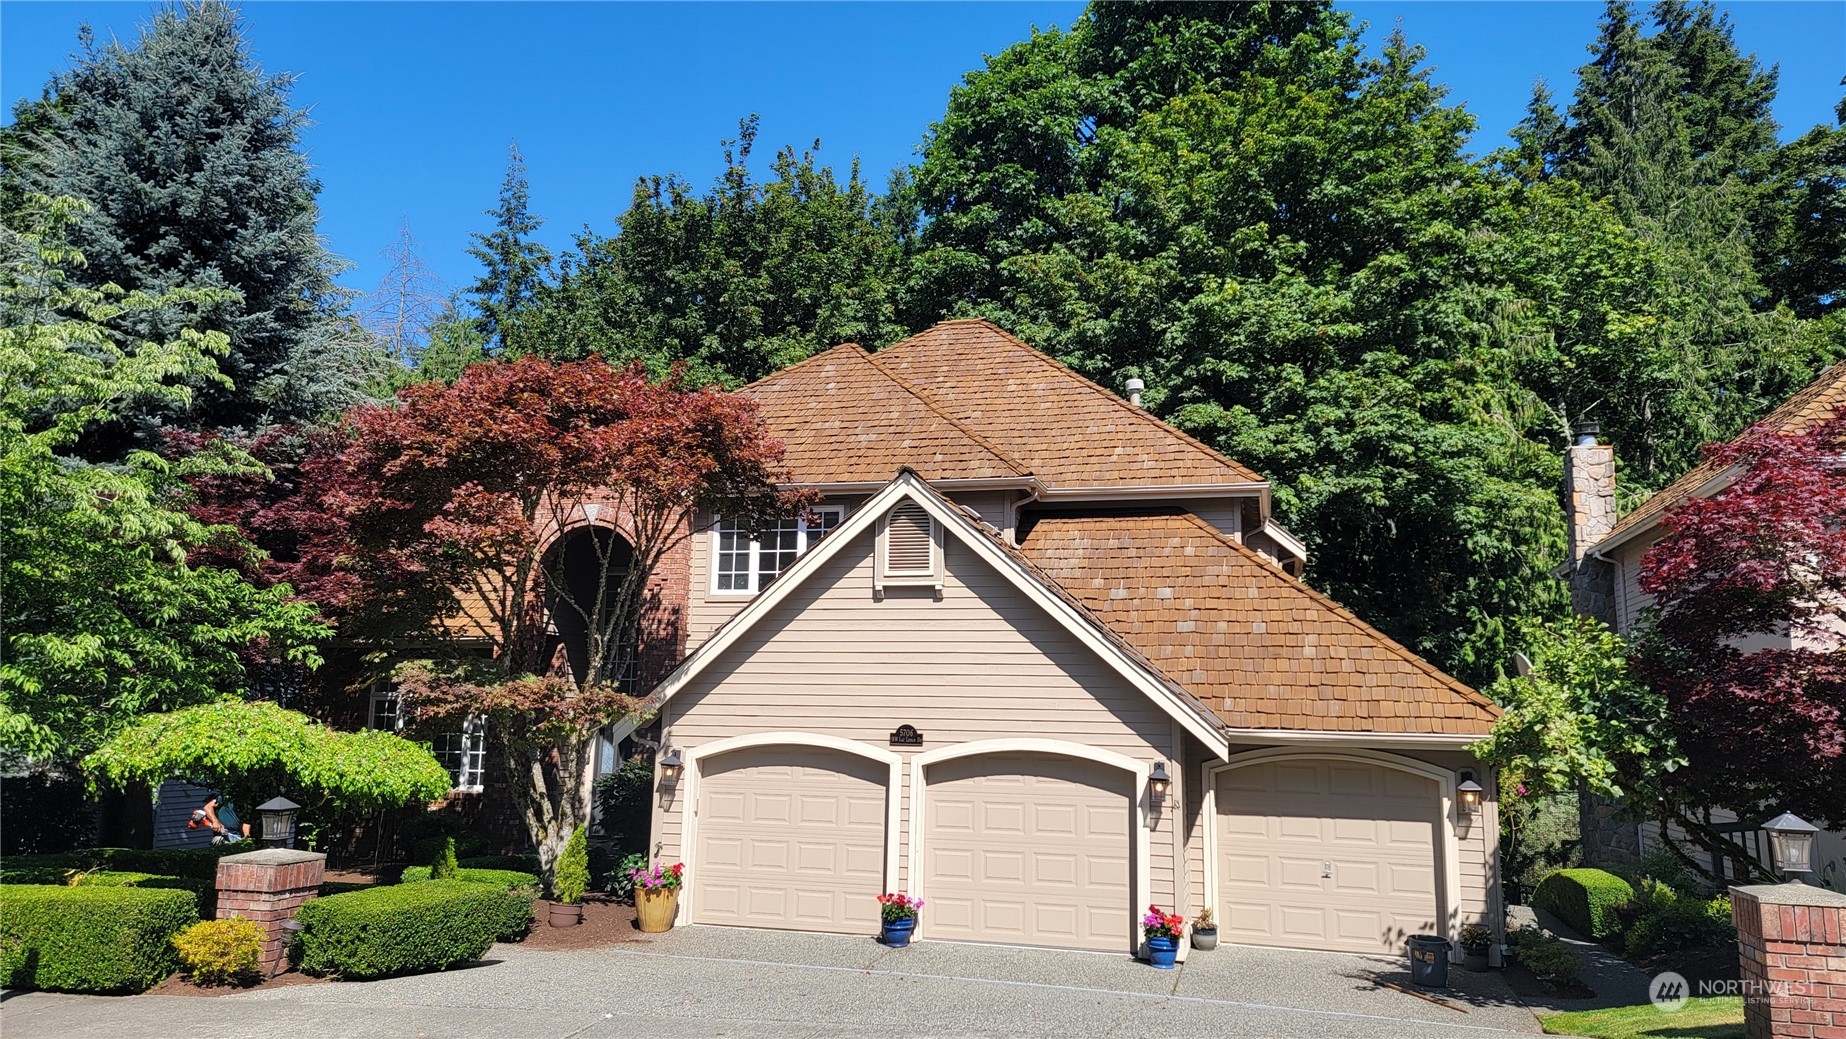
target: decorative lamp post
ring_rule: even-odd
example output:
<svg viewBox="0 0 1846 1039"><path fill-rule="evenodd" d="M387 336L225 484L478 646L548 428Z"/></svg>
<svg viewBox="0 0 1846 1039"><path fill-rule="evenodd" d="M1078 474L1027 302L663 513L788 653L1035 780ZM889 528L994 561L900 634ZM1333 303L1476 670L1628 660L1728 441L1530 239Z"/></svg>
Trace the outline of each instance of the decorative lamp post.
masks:
<svg viewBox="0 0 1846 1039"><path fill-rule="evenodd" d="M1795 883L1801 882L1802 876L1812 872L1812 846L1817 827L1787 811L1761 825L1770 835L1774 858L1778 870Z"/></svg>
<svg viewBox="0 0 1846 1039"><path fill-rule="evenodd" d="M263 844L273 847L293 847L296 819L300 806L278 795L256 808L260 818Z"/></svg>

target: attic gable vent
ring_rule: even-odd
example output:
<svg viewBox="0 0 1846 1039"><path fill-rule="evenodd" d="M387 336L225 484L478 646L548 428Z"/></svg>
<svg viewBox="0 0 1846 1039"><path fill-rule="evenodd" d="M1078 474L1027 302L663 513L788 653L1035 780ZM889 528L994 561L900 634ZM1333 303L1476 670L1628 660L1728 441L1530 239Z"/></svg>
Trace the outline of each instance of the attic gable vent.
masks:
<svg viewBox="0 0 1846 1039"><path fill-rule="evenodd" d="M894 507L881 521L877 566L879 588L892 585L913 585L942 587L942 552L940 532L936 523L924 507L913 501L906 501Z"/></svg>

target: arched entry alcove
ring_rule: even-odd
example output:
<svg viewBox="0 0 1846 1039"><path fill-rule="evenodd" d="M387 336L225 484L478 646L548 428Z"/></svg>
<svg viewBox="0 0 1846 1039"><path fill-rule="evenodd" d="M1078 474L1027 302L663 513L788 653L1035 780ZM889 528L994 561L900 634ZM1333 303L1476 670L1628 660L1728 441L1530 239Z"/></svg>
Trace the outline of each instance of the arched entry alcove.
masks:
<svg viewBox="0 0 1846 1039"><path fill-rule="evenodd" d="M578 681L595 680L618 682L628 687L633 684L636 647L632 645L614 647L604 653L604 675L588 675L590 663L590 624L599 617L607 619L632 561L633 551L628 541L607 527L587 526L568 531L544 555L546 606L555 635L565 649L574 676Z"/></svg>

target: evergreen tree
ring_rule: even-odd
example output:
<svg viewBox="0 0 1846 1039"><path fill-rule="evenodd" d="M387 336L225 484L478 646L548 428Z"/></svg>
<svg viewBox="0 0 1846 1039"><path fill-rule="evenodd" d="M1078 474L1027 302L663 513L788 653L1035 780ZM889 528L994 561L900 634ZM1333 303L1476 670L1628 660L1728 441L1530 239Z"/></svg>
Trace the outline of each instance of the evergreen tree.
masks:
<svg viewBox="0 0 1846 1039"><path fill-rule="evenodd" d="M262 399L261 386L285 374L291 360L328 317L333 265L315 233L317 184L298 140L307 116L289 103L290 76L267 76L254 64L232 8L217 0L158 10L134 45L88 43L73 69L53 77L27 126L4 148L8 193L15 202L28 190L83 199L91 206L71 236L89 261L77 276L90 286L110 284L157 293L174 288L224 288L235 292L201 316L205 327L226 333L231 347L218 364L230 383L199 382L185 425L224 428L297 417L286 405ZM149 313L130 332L147 339L171 338L184 318L170 313ZM173 415L155 412L124 417L143 441Z"/></svg>
<svg viewBox="0 0 1846 1039"><path fill-rule="evenodd" d="M485 267L481 277L467 291L478 314L477 325L493 350L503 351L505 330L516 314L532 300L552 259L548 248L531 239L544 222L529 212L529 190L523 158L516 145L511 145L508 167L501 190L499 207L486 213L495 219L494 231L471 234L475 243L467 251Z"/></svg>
<svg viewBox="0 0 1846 1039"><path fill-rule="evenodd" d="M1846 102L1845 98L1836 107L1836 126L1818 126L1780 149L1771 168L1764 206L1760 210L1756 234L1764 260L1764 279L1776 299L1787 303L1796 314L1809 319L1841 313L1846 304ZM1835 332L1846 346L1846 327Z"/></svg>
<svg viewBox="0 0 1846 1039"><path fill-rule="evenodd" d="M871 197L855 165L843 184L809 152L784 148L772 161L769 180L757 180L749 165L756 137L755 117L742 122L738 140L726 142L725 170L711 189L700 194L675 176L642 178L616 236L579 235L576 255L565 256L557 282L543 287L506 336L509 352L569 360L597 353L615 362L642 358L658 371L675 361L690 361L696 377L736 381L755 379L849 339L876 346L899 336L889 301L895 235L874 213Z"/></svg>

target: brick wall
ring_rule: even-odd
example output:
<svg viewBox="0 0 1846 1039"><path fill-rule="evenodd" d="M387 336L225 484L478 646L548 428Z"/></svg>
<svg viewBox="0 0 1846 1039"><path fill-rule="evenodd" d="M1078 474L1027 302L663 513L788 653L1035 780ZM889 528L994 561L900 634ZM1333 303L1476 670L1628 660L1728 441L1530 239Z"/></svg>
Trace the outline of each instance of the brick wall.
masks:
<svg viewBox="0 0 1846 1039"><path fill-rule="evenodd" d="M316 897L324 876L325 855L282 849L268 849L219 859L216 877L217 919L236 917L256 922L265 932L261 965L266 976L279 973L286 967L287 933L283 928L305 901Z"/></svg>
<svg viewBox="0 0 1846 1039"><path fill-rule="evenodd" d="M1846 894L1803 885L1785 884L1733 888L1733 912L1738 931L1748 1039L1846 1039Z"/></svg>

